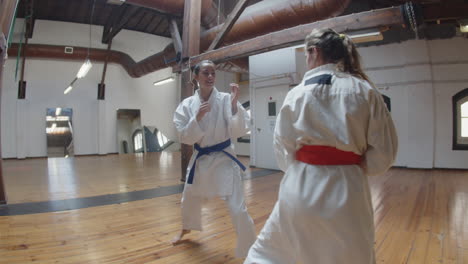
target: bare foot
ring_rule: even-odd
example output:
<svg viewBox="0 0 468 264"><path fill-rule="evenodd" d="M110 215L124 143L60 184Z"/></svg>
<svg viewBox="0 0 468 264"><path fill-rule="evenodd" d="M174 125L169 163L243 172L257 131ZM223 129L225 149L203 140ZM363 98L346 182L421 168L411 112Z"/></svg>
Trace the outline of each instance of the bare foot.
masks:
<svg viewBox="0 0 468 264"><path fill-rule="evenodd" d="M179 234L174 237L171 241L172 244L175 245L181 242L182 239L184 235L185 235L191 232L191 230L182 229Z"/></svg>

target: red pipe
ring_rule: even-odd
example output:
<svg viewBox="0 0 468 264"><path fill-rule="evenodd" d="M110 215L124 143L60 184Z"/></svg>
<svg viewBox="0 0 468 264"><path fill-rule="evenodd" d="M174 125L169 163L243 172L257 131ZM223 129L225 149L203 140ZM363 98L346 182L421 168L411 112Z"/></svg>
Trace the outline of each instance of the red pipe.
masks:
<svg viewBox="0 0 468 264"><path fill-rule="evenodd" d="M156 10L160 12L182 16L183 14L185 0L126 0L125 3L144 7ZM202 0L201 17L202 25L208 28L216 26L216 21L218 13L218 9L215 3L211 0Z"/></svg>
<svg viewBox="0 0 468 264"><path fill-rule="evenodd" d="M223 43L232 43L251 38L286 28L292 27L301 24L308 23L339 15L346 7L351 0L297 0L293 1L277 0L271 0L269 1L263 1L248 7L240 17L226 37ZM174 65L176 54L173 45L170 44L161 51L136 63L131 57L124 53L116 51L111 51L109 61L122 65L131 77L137 78L158 70ZM83 60L86 56L86 48L74 48L74 54L65 54L62 46L37 45L29 44L26 53L28 57L41 58L49 58L79 60ZM207 31L202 34L201 43L201 51L207 49L221 27L221 25ZM184 0L168 0L164 1L138 0L128 0L127 3L138 4L148 8L150 4L154 9L156 4L172 2L180 4ZM106 56L106 50L92 49L90 55L90 59L95 60L104 61ZM15 46L12 46L8 51L11 56L15 56ZM203 3L212 1L204 0Z"/></svg>

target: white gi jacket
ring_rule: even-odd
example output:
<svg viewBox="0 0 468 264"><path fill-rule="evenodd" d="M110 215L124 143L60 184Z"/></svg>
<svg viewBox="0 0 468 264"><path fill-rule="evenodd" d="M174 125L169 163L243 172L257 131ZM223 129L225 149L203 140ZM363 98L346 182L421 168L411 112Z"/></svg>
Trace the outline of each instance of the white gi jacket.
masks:
<svg viewBox="0 0 468 264"><path fill-rule="evenodd" d="M295 152L304 145L319 145L335 147L344 151L350 151L363 156L366 175L373 175L383 173L393 164L397 151L397 137L393 122L380 93L367 82L336 70L336 64L327 64L311 70L306 73L301 84L290 91L287 95L277 120L274 135L274 148L279 167L286 172L291 164L297 165L295 159ZM333 81L333 86L323 85L314 82L312 78L327 78L326 74L332 77ZM305 84L308 80L311 84Z"/></svg>
<svg viewBox="0 0 468 264"><path fill-rule="evenodd" d="M180 142L186 144L191 145L198 143L202 148L215 145L225 141L228 139L235 140L239 137L244 135L248 132L250 127L249 123L250 117L241 104L237 102L238 112L233 117L231 107L231 96L227 93L220 92L214 87L208 101L211 107L211 111L205 114L200 123L195 119L202 101L198 89L194 95L182 101L175 111L173 120L178 131ZM216 152L201 157L197 160L196 165L194 178L192 184L185 183L184 192L190 192L191 195L209 198L215 196L227 196L232 194L233 186L233 177L241 177L241 172L239 166L223 152ZM195 149L187 169L187 179L189 172L193 165L197 152ZM234 146L232 145L224 150L235 157Z"/></svg>
<svg viewBox="0 0 468 264"><path fill-rule="evenodd" d="M294 263L298 261L302 263L326 263L369 264L374 263L374 234L373 211L368 183L366 176L384 173L393 164L397 151L397 137L393 122L380 93L366 81L338 71L335 64L326 64L308 71L301 84L291 90L286 97L277 119L274 135L274 147L278 165L286 173L280 185L278 200L272 213L255 243L250 250L246 263ZM362 155L364 170L358 165L312 165L295 160L295 153L304 145L315 145L328 146Z"/></svg>

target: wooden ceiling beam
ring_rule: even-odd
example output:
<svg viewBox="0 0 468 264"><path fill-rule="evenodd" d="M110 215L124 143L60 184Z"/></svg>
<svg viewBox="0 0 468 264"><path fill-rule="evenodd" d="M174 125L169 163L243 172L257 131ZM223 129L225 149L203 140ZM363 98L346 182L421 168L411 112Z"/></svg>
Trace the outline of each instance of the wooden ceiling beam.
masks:
<svg viewBox="0 0 468 264"><path fill-rule="evenodd" d="M183 58L188 58L199 54L200 50L201 5L201 0L184 0L184 18L182 42L182 54ZM182 73L181 80L181 101L189 97L193 94L193 88L190 70L190 68ZM185 181L185 173L187 168L193 151L191 145L181 144L181 181Z"/></svg>
<svg viewBox="0 0 468 264"><path fill-rule="evenodd" d="M175 49L176 52L181 54L182 50L182 42L178 28L177 23L174 19L171 19L169 25L170 31L173 41Z"/></svg>
<svg viewBox="0 0 468 264"><path fill-rule="evenodd" d="M141 8L136 6L127 6L129 7L125 7L125 11L123 12L121 17L120 19L116 19L114 20L110 29L107 34L103 35L102 43L108 44L110 40L118 34L128 22L131 18L139 12Z"/></svg>
<svg viewBox="0 0 468 264"><path fill-rule="evenodd" d="M34 10L34 6L35 0L26 0L25 9L25 13L26 21L25 19L26 26L25 37L30 38L32 38L33 33L34 29L35 21Z"/></svg>
<svg viewBox="0 0 468 264"><path fill-rule="evenodd" d="M211 60L218 63L227 61L285 47L300 44L304 41L306 35L310 33L312 29L332 28L339 32L345 32L349 31L383 26L398 25L404 25L403 16L399 7L392 7L383 9L364 12L360 13L337 17L298 26L271 33L224 47L195 56L191 56L191 66L203 60ZM173 71L180 71L180 67L175 66Z"/></svg>
<svg viewBox="0 0 468 264"><path fill-rule="evenodd" d="M151 21L145 30L147 32L152 34L154 31L164 19L164 17L162 16L155 15L153 19L153 21Z"/></svg>
<svg viewBox="0 0 468 264"><path fill-rule="evenodd" d="M140 25L146 16L147 14L148 13L144 10L143 10L139 13L141 13L137 23L135 24L134 28L137 29L142 26Z"/></svg>
<svg viewBox="0 0 468 264"><path fill-rule="evenodd" d="M459 19L468 18L468 3L441 3L437 4L428 4L422 6L423 12L423 16L425 21L446 20L450 19L455 20Z"/></svg>
<svg viewBox="0 0 468 264"><path fill-rule="evenodd" d="M229 31L230 31L237 20L249 3L249 0L239 0L236 5L224 23L221 29L216 36L209 47L207 51L210 51L215 49L219 47L220 44Z"/></svg>
<svg viewBox="0 0 468 264"><path fill-rule="evenodd" d="M9 31L15 14L15 10L17 6L18 0L2 0L4 1L0 1L0 29L4 34L6 39L7 38L8 38Z"/></svg>
<svg viewBox="0 0 468 264"><path fill-rule="evenodd" d="M169 25L169 18L167 17L163 17L160 22L159 22L157 26L153 31L152 33L156 35L161 35L168 29Z"/></svg>
<svg viewBox="0 0 468 264"><path fill-rule="evenodd" d="M104 26L103 31L102 42L105 43L104 41L107 35L108 36L109 35L113 27L117 20L122 19L122 18L125 13L125 11L128 6L129 5L122 5L120 6L114 6L110 15L107 19L107 20Z"/></svg>

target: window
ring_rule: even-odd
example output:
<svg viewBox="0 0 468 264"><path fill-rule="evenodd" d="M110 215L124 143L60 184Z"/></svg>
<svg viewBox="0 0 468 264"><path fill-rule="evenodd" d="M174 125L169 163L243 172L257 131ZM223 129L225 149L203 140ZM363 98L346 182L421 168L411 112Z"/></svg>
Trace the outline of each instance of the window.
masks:
<svg viewBox="0 0 468 264"><path fill-rule="evenodd" d="M462 104L461 105L461 127L461 137L464 138L468 138L468 101L466 101Z"/></svg>
<svg viewBox="0 0 468 264"><path fill-rule="evenodd" d="M134 147L134 151L135 153L144 151L143 150L143 135L141 130L137 130L134 135L133 137Z"/></svg>
<svg viewBox="0 0 468 264"><path fill-rule="evenodd" d="M453 108L453 145L452 150L468 150L468 87L460 92L453 96L452 100Z"/></svg>
<svg viewBox="0 0 468 264"><path fill-rule="evenodd" d="M237 142L244 143L250 143L250 136L251 132L249 131L248 130L247 134L241 137L237 138ZM249 116L251 116L250 103L250 101L247 101L242 104L242 105L246 111Z"/></svg>
<svg viewBox="0 0 468 264"><path fill-rule="evenodd" d="M383 99L386 105L389 112L391 112L391 99L387 96L382 94Z"/></svg>
<svg viewBox="0 0 468 264"><path fill-rule="evenodd" d="M159 130L157 133L157 137L159 144L161 147L162 148L167 144L169 140L168 140L166 136L164 136Z"/></svg>
<svg viewBox="0 0 468 264"><path fill-rule="evenodd" d="M272 102L268 102L268 116L271 117L275 117L276 115L276 102L274 101Z"/></svg>

